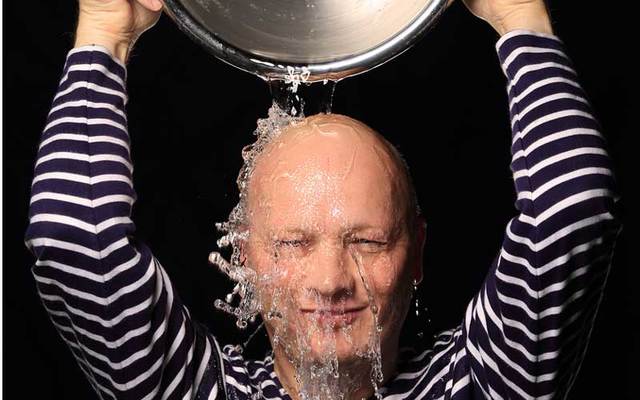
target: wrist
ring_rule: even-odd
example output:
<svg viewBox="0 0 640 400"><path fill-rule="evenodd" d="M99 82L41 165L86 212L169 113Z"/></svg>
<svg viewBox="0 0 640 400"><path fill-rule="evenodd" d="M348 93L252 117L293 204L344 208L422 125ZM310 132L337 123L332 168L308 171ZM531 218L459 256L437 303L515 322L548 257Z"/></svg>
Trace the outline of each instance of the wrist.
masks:
<svg viewBox="0 0 640 400"><path fill-rule="evenodd" d="M115 59L116 58L123 63L126 63L130 48L132 47L133 41L125 35L116 34L96 28L95 25L90 25L87 29L86 25L79 23L76 33L74 47L79 47L89 45L99 45L107 49Z"/></svg>
<svg viewBox="0 0 640 400"><path fill-rule="evenodd" d="M554 35L549 14L543 2L526 8L518 8L506 13L491 24L500 36L514 30L525 30Z"/></svg>

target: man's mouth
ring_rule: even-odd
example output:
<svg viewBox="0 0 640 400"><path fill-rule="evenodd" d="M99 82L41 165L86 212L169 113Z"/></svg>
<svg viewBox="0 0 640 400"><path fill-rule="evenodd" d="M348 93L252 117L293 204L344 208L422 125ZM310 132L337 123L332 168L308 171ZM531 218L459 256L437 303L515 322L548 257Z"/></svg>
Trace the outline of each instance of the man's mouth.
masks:
<svg viewBox="0 0 640 400"><path fill-rule="evenodd" d="M302 313L310 320L313 321L322 326L330 326L334 328L340 328L352 324L355 320L366 308L366 306L356 307L346 309L344 308L309 309L301 309Z"/></svg>

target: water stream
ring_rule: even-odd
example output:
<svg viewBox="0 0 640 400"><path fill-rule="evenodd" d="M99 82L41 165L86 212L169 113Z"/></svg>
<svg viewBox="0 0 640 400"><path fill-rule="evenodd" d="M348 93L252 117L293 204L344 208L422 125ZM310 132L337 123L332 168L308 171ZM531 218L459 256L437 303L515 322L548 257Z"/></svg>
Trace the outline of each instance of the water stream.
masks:
<svg viewBox="0 0 640 400"><path fill-rule="evenodd" d="M347 399L361 381L363 371L355 372L341 368L336 347L341 335L350 345L356 343L350 323L338 328L330 324L314 324L302 323L300 318L287 318L295 313L299 313L300 282L305 266L293 270L281 267L282 257L278 249L273 249L272 267L268 273L257 273L254 266L250 265L243 250L251 234L247 222L250 217L247 206L248 184L256 165L256 160L266 146L274 140L287 126L300 122L305 116L320 113L330 113L336 81L327 81L311 84L307 82L308 73L293 74L293 69L285 80L267 80L273 99L273 103L266 118L258 119L255 133L256 141L242 149L244 164L238 176L239 202L231 212L227 221L216 224L216 228L223 234L217 243L220 250L229 249L231 254L225 258L221 252L212 252L209 257L210 262L216 266L235 283L233 290L222 299L214 300L216 308L234 317L238 329L255 329L245 346L260 328L269 325L271 342L274 349L279 346L296 370L295 377L299 398L306 400L330 400ZM356 266L362 284L367 293L373 322L369 334L368 343L364 349L356 349L356 355L370 365L369 376L376 398L381 399L378 386L383 379L380 337L382 329L378 322L378 307L369 283L363 258L355 251L350 251L351 257ZM317 338L322 338L322 346L324 350L320 356L312 354L311 350ZM327 302L318 296L316 300L317 309L321 309ZM258 326L253 326L259 314L264 321ZM243 345L237 345L238 352L243 350Z"/></svg>

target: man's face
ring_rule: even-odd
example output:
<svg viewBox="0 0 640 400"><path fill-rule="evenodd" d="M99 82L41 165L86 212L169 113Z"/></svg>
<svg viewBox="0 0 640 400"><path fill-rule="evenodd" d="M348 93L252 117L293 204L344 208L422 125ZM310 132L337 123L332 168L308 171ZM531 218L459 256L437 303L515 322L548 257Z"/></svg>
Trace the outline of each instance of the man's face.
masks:
<svg viewBox="0 0 640 400"><path fill-rule="evenodd" d="M379 325L382 347L397 345L397 336L407 311L412 279L416 277L416 260L411 255L414 248L406 221L406 189L400 181L398 168L379 141L361 125L340 116L325 116L319 119L312 118L282 134L260 157L251 179L248 208L249 234L246 248L247 264L256 271L259 278L257 286L263 309L262 313L272 342L288 349L289 357L322 360L334 352L341 364L357 359L357 355L367 351Z"/></svg>

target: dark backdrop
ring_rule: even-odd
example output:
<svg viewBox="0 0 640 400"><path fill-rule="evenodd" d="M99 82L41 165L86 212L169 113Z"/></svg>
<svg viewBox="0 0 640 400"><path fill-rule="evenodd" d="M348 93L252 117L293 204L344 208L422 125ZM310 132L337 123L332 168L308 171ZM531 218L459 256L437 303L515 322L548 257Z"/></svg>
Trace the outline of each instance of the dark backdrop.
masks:
<svg viewBox="0 0 640 400"><path fill-rule="evenodd" d="M498 37L485 22L471 16L461 4L453 4L435 28L418 45L396 59L372 71L337 84L333 111L359 118L387 136L405 154L417 184L420 201L428 220L425 274L421 295L430 308L434 330L456 326L500 245L505 224L515 212L509 161L510 137L504 79L493 47ZM240 148L251 141L257 117L264 117L271 101L267 86L259 79L216 60L182 34L165 15L156 27L143 36L130 59L128 73L129 102L128 111L138 200L133 210L139 238L149 243L168 272L192 315L211 326L222 340L238 342L236 331L226 318L213 309L213 300L227 292L229 284L206 260L217 239L214 223L225 219L237 199L235 179L241 163ZM96 397L42 308L30 270L33 260L22 239L27 223L27 208L37 143L71 43L76 11L75 1L4 1L4 263L4 381L6 398L62 399ZM632 324L639 321L637 285L638 269L632 267L629 248L637 241L637 226L630 221L638 200L629 191L637 181L629 137L639 134L631 119L638 114L637 88L631 81L639 69L631 63L637 48L630 6L623 2L565 0L550 3L556 30L565 43L609 142L625 204L624 228L614 259L612 271L589 348L571 398L632 398L632 377L637 378L638 338ZM467 237L466 252L454 246Z"/></svg>

